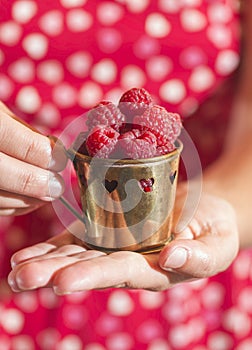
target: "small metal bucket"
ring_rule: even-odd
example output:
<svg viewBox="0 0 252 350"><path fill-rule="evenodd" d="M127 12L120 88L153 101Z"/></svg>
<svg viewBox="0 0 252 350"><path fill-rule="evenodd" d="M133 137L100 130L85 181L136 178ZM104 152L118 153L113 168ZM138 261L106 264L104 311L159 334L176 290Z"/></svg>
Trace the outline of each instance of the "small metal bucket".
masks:
<svg viewBox="0 0 252 350"><path fill-rule="evenodd" d="M178 140L176 150L166 155L147 159L133 160L122 160L93 158L79 153L69 148L68 153L72 159L79 183L83 213L83 217L86 227L86 232L83 240L89 248L110 252L120 250L127 250L145 253L158 251L172 239L172 217L175 198L180 154L182 150L182 143Z"/></svg>

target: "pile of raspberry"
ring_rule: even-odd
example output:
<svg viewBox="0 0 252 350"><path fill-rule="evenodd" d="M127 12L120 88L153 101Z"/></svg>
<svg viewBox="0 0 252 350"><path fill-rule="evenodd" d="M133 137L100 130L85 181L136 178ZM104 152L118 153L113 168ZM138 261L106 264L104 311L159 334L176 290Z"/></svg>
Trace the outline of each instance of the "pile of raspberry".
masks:
<svg viewBox="0 0 252 350"><path fill-rule="evenodd" d="M82 145L77 147L80 153L93 157L117 159L138 159L149 158L166 154L171 152L176 148L175 142L181 131L182 124L180 116L176 113L170 113L164 108L155 104L150 94L143 88L132 88L124 93L121 97L117 106L113 103L108 101L102 101L88 112L86 122L88 129L87 133L81 133L76 144Z"/></svg>

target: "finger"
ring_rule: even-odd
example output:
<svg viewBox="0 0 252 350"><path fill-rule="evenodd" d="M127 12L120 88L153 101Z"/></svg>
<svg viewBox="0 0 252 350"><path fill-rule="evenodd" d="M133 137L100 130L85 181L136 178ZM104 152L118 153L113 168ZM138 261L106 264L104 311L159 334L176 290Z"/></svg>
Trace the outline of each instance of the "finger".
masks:
<svg viewBox="0 0 252 350"><path fill-rule="evenodd" d="M82 260L91 259L104 254L104 253L96 251L90 251L86 252L85 249L77 246L70 247L63 247L62 251L58 250L54 251L48 255L44 255L28 261L20 265L17 265L9 276L8 279L9 284L16 290L30 290L42 287L50 287L52 279L55 273L60 270L67 266L78 262L81 253L82 253L81 258Z"/></svg>
<svg viewBox="0 0 252 350"><path fill-rule="evenodd" d="M60 295L85 290L109 288L115 286L124 286L130 288L143 288L153 290L160 290L169 287L169 281L168 274L163 271L156 265L156 270L144 256L136 253L124 251L126 252L118 252L105 256L101 256L97 259L92 259L85 261L81 260L74 264L67 266L63 269L58 271L54 277L52 283L55 293ZM152 263L158 260L153 254Z"/></svg>
<svg viewBox="0 0 252 350"><path fill-rule="evenodd" d="M56 198L60 196L64 191L64 182L60 175L54 173L47 170L36 167L33 165L25 163L17 159L11 157L5 154L0 152L0 189L14 193L30 197L33 197L45 200L51 200L51 198Z"/></svg>
<svg viewBox="0 0 252 350"><path fill-rule="evenodd" d="M83 248L84 248L79 239L75 238L73 235L66 231L64 231L64 232L57 236L53 237L46 242L39 243L21 250L12 255L11 262L12 267L13 267L29 259L35 258L38 257L42 257L42 256L50 253L58 248L68 246L72 246L73 244L80 243L79 245ZM78 222L75 223L78 225Z"/></svg>
<svg viewBox="0 0 252 350"><path fill-rule="evenodd" d="M39 243L37 244L20 250L14 254L13 255L11 259L11 263L12 267L15 267L16 265L21 263L31 258L37 257L46 254L55 249L55 247L53 244L47 243Z"/></svg>
<svg viewBox="0 0 252 350"><path fill-rule="evenodd" d="M171 269L176 270L177 272L185 274L194 278L205 278L216 274L226 269L231 263L235 257L238 251L238 234L230 235L230 224L224 221L218 221L212 226L205 227L205 233L200 235L197 239L184 239L182 238L176 239L164 248L160 255L159 260L161 268L168 271Z"/></svg>
<svg viewBox="0 0 252 350"><path fill-rule="evenodd" d="M44 204L44 202L38 199L21 195L11 193L11 192L4 191L0 190L0 208L3 209L14 209L21 208L38 207Z"/></svg>
<svg viewBox="0 0 252 350"><path fill-rule="evenodd" d="M30 213L31 212L39 208L39 206L29 206L31 207L24 208L20 208L4 209L0 209L0 216L19 216Z"/></svg>
<svg viewBox="0 0 252 350"><path fill-rule="evenodd" d="M51 169L57 171L61 170L64 168L66 161L66 156L64 150L57 146L56 152L52 152L51 140L47 137L33 130L25 125L20 121L17 118L15 119L8 114L6 108L2 109L2 113L0 113L0 129L1 151L12 157L14 157L23 161L40 167L46 169Z"/></svg>

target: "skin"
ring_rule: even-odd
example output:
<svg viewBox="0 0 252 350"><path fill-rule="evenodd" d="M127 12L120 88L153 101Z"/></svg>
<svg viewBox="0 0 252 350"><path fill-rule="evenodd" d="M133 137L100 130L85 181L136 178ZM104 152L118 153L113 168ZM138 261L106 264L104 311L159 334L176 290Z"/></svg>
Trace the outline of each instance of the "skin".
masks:
<svg viewBox="0 0 252 350"><path fill-rule="evenodd" d="M175 233L175 239L159 253L143 255L131 252L118 252L107 255L97 251L88 250L84 247L83 243L67 230L49 241L26 248L16 253L12 258L12 270L9 276L9 283L14 291L30 290L42 287L52 287L56 293L60 295L84 290L101 289L112 287L129 288L141 288L158 291L167 289L178 283L189 281L214 275L228 268L235 258L239 248L251 246L252 240L250 232L251 228L252 164L251 160L252 144L251 134L252 128L252 98L251 94L252 68L251 64L252 60L252 0L247 0L244 4L244 16L243 20L244 44L243 57L236 97L233 103L230 128L227 137L224 141L224 150L219 159L203 173L203 189L198 207L192 219L182 231ZM40 174L47 169L48 159L48 143L41 139L36 139L44 154L43 164L32 164ZM175 225L178 218L186 195L186 186L182 183L179 187L175 210ZM21 194L24 188L15 189L2 185L2 189L9 193L17 199ZM31 202L43 199L46 193L46 184L42 193L37 193L36 198L30 199L29 206L30 210L36 206ZM8 214L7 209L18 213L17 207L9 205L5 209L1 203L2 211ZM24 151L22 162L27 161ZM28 197L33 192L27 192ZM14 150L14 157L18 158ZM8 150L10 145L5 150L9 154ZM36 202L39 206L42 202Z"/></svg>
<svg viewBox="0 0 252 350"><path fill-rule="evenodd" d="M64 189L64 183L61 177L57 172L63 169L66 163L66 157L63 151L58 151L52 152L52 141L47 137L40 134L19 120L4 104L0 102L0 137L1 141L0 148L0 215L19 215L27 213L43 205L45 201L50 201L60 196Z"/></svg>

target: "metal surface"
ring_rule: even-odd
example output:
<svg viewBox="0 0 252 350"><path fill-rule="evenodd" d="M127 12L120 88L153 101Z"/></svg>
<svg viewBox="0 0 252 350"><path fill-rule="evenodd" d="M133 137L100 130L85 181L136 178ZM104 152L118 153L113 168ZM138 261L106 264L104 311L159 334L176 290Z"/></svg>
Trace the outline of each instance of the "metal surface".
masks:
<svg viewBox="0 0 252 350"><path fill-rule="evenodd" d="M170 154L149 159L135 160L120 160L92 158L81 154L72 149L67 150L69 156L72 160L78 179L80 189L83 217L87 230L83 240L89 247L107 252L122 250L128 250L146 253L159 250L172 239L171 227L172 223L172 215L176 191L179 160L182 148L182 144L178 141L176 150ZM141 182L146 182L150 185L145 192Z"/></svg>

